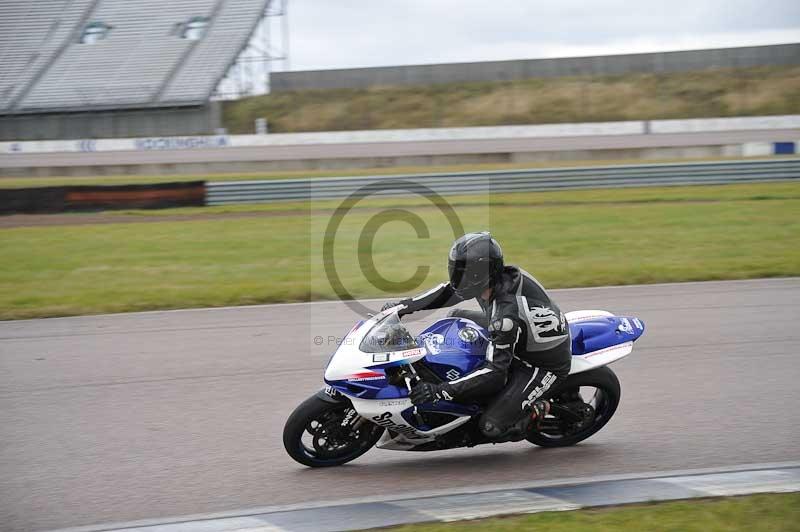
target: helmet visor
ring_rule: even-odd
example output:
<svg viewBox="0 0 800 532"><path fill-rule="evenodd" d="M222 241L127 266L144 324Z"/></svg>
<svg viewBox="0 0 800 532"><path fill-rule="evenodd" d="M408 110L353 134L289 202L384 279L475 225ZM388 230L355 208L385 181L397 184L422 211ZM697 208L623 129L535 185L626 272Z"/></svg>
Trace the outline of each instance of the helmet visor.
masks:
<svg viewBox="0 0 800 532"><path fill-rule="evenodd" d="M490 261L481 259L476 261L452 260L448 260L448 269L450 282L458 295L465 299L478 296L482 290L490 284L491 278L491 265Z"/></svg>

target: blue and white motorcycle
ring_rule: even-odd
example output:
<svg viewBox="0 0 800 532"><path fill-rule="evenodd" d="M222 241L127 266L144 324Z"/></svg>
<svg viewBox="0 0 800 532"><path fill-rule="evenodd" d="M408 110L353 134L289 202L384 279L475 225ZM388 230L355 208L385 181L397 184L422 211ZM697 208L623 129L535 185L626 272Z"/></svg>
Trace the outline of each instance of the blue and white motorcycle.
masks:
<svg viewBox="0 0 800 532"><path fill-rule="evenodd" d="M408 397L411 387L419 380L438 382L456 379L476 368L483 360L489 340L487 331L473 321L452 317L437 321L414 338L401 323L395 309L389 309L356 324L343 340L329 361L324 379L327 386L297 407L286 422L282 439L288 454L299 463L313 467L341 465L362 455L374 446L384 450L431 451L493 443L480 432L477 423L484 405L444 401L414 406ZM607 365L630 354L634 343L644 332L644 325L639 318L619 317L605 311L588 310L567 313L573 353L570 375L551 397L551 409L547 416L529 428L524 437L531 443L546 447L571 446L601 430L617 409L621 392L618 378Z"/></svg>

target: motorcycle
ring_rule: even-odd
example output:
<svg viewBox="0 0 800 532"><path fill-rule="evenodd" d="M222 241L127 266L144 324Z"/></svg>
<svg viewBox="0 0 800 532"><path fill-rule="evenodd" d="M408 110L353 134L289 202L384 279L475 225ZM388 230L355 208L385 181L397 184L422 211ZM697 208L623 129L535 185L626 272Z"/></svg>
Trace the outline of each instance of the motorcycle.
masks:
<svg viewBox="0 0 800 532"><path fill-rule="evenodd" d="M448 401L413 405L409 398L410 389L418 380L441 382L454 380L472 371L484 361L489 339L488 331L471 320L454 317L440 319L415 337L403 326L395 308L386 310L356 324L341 342L329 361L324 376L326 387L299 405L289 417L284 427L283 440L286 451L298 463L312 467L337 466L356 459L374 446L382 449L412 451L431 451L496 443L483 435L478 427L478 420L485 405L479 402L466 404ZM550 395L550 412L518 437L545 448L571 446L590 437L606 425L617 409L621 392L618 378L608 365L630 354L634 343L644 333L644 323L636 317L618 317L607 311L587 310L566 313L572 344L572 362L569 377Z"/></svg>

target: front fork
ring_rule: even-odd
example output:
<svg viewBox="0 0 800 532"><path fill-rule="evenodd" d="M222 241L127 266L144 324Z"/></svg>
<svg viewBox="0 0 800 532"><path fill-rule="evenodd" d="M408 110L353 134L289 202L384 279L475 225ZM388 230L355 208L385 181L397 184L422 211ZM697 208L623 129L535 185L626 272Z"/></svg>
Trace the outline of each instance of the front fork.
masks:
<svg viewBox="0 0 800 532"><path fill-rule="evenodd" d="M352 405L349 399L343 394L338 391L330 385L326 385L325 387L320 390L315 394L317 398L326 402L333 403L346 403Z"/></svg>
<svg viewBox="0 0 800 532"><path fill-rule="evenodd" d="M331 386L327 386L317 392L316 397L326 402L341 405L349 408L350 412L347 413L342 421L341 426L343 429L347 427L351 430L356 430L362 426L368 420L360 416L354 408L351 402L347 396L339 392Z"/></svg>

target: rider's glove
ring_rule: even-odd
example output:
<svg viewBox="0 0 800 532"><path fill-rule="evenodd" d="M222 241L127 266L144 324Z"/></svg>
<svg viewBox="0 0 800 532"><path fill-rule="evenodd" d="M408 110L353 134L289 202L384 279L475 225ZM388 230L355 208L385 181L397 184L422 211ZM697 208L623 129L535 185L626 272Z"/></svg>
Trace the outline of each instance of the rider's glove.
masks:
<svg viewBox="0 0 800 532"><path fill-rule="evenodd" d="M431 403L435 403L441 400L453 401L452 389L448 383L435 384L426 382L420 382L411 389L410 398L413 404Z"/></svg>
<svg viewBox="0 0 800 532"><path fill-rule="evenodd" d="M399 305L400 303L396 301L393 302L392 301L388 302L387 302L382 306L381 311L382 312Z"/></svg>

